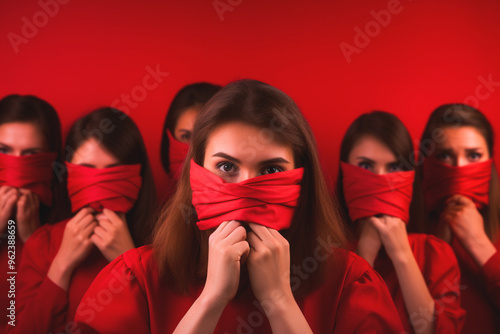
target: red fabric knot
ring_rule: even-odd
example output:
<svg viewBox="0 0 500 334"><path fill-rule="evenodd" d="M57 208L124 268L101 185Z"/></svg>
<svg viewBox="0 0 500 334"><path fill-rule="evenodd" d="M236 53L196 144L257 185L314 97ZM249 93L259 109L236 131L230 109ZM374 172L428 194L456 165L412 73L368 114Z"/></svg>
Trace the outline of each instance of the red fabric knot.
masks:
<svg viewBox="0 0 500 334"><path fill-rule="evenodd" d="M409 220L409 210L412 197L414 176L416 172L412 171L397 172L381 175L376 174L357 166L341 162L341 167L343 174L343 186L344 194L350 217L353 222L361 218L370 217L379 214L383 214L400 218L407 224Z"/></svg>
<svg viewBox="0 0 500 334"><path fill-rule="evenodd" d="M142 184L142 178L140 174L141 168L141 164L125 165L100 169L77 165L67 162L68 176L67 185L72 207L72 212L75 212L84 207L89 206L100 212L105 208L115 211L125 213L129 211L134 205L138 197Z"/></svg>
<svg viewBox="0 0 500 334"><path fill-rule="evenodd" d="M181 168L186 158L189 148L189 144L184 143L175 139L173 135L170 132L170 130L167 130L167 134L169 139L169 152L170 170L170 174L173 178L177 180L180 176Z"/></svg>
<svg viewBox="0 0 500 334"><path fill-rule="evenodd" d="M474 201L478 209L482 209L489 204L489 187L493 162L491 159L483 162L475 163L459 167L447 165L433 158L425 158L423 166L423 189L427 213L440 208L446 199L457 194L463 195Z"/></svg>
<svg viewBox="0 0 500 334"><path fill-rule="evenodd" d="M14 187L27 189L38 195L41 203L51 207L53 197L51 185L54 175L52 165L58 154L54 152L42 153L24 156L16 156L5 154L0 154L0 186L6 185Z"/></svg>
<svg viewBox="0 0 500 334"><path fill-rule="evenodd" d="M198 215L197 225L201 231L215 227L225 221L236 220L243 222L252 222L278 230L289 228L299 199L301 186L299 184L303 178L304 168L299 168L282 172L254 177L238 183L228 183L218 176L191 160L190 165L190 177L192 192L192 202Z"/></svg>

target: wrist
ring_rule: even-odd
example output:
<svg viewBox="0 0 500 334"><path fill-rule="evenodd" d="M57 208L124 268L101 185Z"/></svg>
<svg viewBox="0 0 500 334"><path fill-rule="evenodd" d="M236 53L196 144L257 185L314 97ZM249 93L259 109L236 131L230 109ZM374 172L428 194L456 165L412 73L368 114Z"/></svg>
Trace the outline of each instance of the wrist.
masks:
<svg viewBox="0 0 500 334"><path fill-rule="evenodd" d="M405 247L405 248L389 253L388 254L392 261L394 266L399 265L406 265L413 259L414 261L414 256L412 252L410 247Z"/></svg>
<svg viewBox="0 0 500 334"><path fill-rule="evenodd" d="M467 243L465 247L472 256L478 265L481 267L495 254L497 250L493 244L485 234L484 238L478 238L474 240L474 242Z"/></svg>
<svg viewBox="0 0 500 334"><path fill-rule="evenodd" d="M206 289L204 289L198 298L198 302L202 305L204 306L204 308L213 310L216 312L222 312L226 306L229 302L230 301L226 299L206 291Z"/></svg>

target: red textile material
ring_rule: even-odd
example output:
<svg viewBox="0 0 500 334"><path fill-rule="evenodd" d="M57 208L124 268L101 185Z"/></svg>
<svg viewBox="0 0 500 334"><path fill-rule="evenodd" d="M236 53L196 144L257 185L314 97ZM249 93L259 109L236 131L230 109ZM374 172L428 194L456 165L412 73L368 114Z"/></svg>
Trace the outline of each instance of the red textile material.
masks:
<svg viewBox="0 0 500 334"><path fill-rule="evenodd" d="M82 333L172 333L182 318L202 291L202 287L194 288L192 295L179 295L160 281L157 264L151 246L144 246L124 253L108 265L98 276L83 298L75 319ZM297 301L313 333L401 333L402 327L397 312L385 285L381 278L363 259L352 253L344 250L320 247L319 253L322 257L334 252L338 262L326 272L324 283L311 293ZM240 297L229 302L218 321L215 333L272 333L267 317L249 288L243 291ZM109 303L99 312L95 312L90 305L104 290L109 291L109 281L117 276L123 276L124 285L114 291Z"/></svg>
<svg viewBox="0 0 500 334"><path fill-rule="evenodd" d="M98 273L109 263L95 246L90 254L75 270L72 275L68 291L63 290L47 277L50 266L60 248L67 220L52 225L46 224L38 229L28 240L24 246L16 283L16 327L7 326L8 333L75 333L73 320L78 306L82 297ZM100 301L96 301L95 308L95 313L103 306L102 300L108 296L100 296Z"/></svg>
<svg viewBox="0 0 500 334"><path fill-rule="evenodd" d="M446 243L436 237L424 234L409 234L408 238L412 252L425 280L428 289L435 303L435 314L434 333L460 333L464 323L466 315L461 305L460 295L463 291L460 287L460 272L457 260L451 247ZM421 314L408 314L397 275L391 260L384 251L379 254L373 268L382 276L387 286L400 315L406 333L418 333L419 329L423 328L427 321ZM410 319L415 320L415 329L411 326Z"/></svg>
<svg viewBox="0 0 500 334"><path fill-rule="evenodd" d="M439 209L445 200L453 195L460 194L468 197L474 201L479 210L488 205L489 201L489 187L491 176L491 171L493 162L491 159L485 162L475 163L459 167L452 166L442 163L435 159L431 158L425 158L423 166L423 187L426 209L429 212Z"/></svg>
<svg viewBox="0 0 500 334"><path fill-rule="evenodd" d="M362 218L383 214L400 218L408 224L409 219L409 211L412 195L414 176L414 171L400 172L391 173L383 175L378 175L359 167L347 163L341 162L341 166L343 175L343 185L344 195L351 220L355 221Z"/></svg>
<svg viewBox="0 0 500 334"><path fill-rule="evenodd" d="M462 333L467 334L483 333L486 334L496 334L500 333L500 252L500 235L494 245L498 251L480 268L467 251L458 240L454 238L451 245L457 257L461 272L461 278L462 306L466 310L467 314L464 327Z"/></svg>
<svg viewBox="0 0 500 334"><path fill-rule="evenodd" d="M57 153L51 152L22 156L16 156L5 154L0 154L0 186L7 185L14 187L27 189L38 195L40 202L48 206L52 205L52 195L51 183L53 179L53 169L52 165L57 156Z"/></svg>
<svg viewBox="0 0 500 334"><path fill-rule="evenodd" d="M129 165L124 165L113 167L100 169L77 165L67 162L68 174L67 187L72 206L72 212L75 212L84 207L89 206L100 212L105 208L115 211L125 213L129 211L134 205L137 199L142 183L142 177L140 176L141 164Z"/></svg>
<svg viewBox="0 0 500 334"><path fill-rule="evenodd" d="M170 175L176 180L179 178L182 166L186 158L188 152L189 146L188 144L179 141L171 134L169 130L167 130L167 134L169 139L169 151L170 171Z"/></svg>
<svg viewBox="0 0 500 334"><path fill-rule="evenodd" d="M259 176L236 183L228 183L218 176L191 160L190 169L190 177L192 192L192 202L198 215L198 227L202 230L216 227L224 221L235 220L246 222L254 222L278 230L289 228L294 213L297 206L301 188L299 184L303 176L303 168L299 168L288 171Z"/></svg>

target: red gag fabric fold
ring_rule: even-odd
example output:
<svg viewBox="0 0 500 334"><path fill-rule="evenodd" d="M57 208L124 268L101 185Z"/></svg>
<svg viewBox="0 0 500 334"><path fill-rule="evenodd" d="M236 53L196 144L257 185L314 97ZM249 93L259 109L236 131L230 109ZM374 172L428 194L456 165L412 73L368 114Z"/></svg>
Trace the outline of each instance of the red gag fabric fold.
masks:
<svg viewBox="0 0 500 334"><path fill-rule="evenodd" d="M53 179L53 169L52 165L57 156L57 153L51 152L22 156L16 156L4 154L0 154L0 186L6 185L14 187L27 189L38 195L41 202L48 206L52 205L52 195L51 183Z"/></svg>
<svg viewBox="0 0 500 334"><path fill-rule="evenodd" d="M191 160L190 165L190 177L192 192L192 202L198 215L199 220L197 224L200 230L204 230L219 226L223 221L236 220L243 222L253 222L273 229L280 230L289 228L299 199L301 186L299 184L303 176L304 168L299 168L288 171L259 176L236 183L227 183L218 176Z"/></svg>
<svg viewBox="0 0 500 334"><path fill-rule="evenodd" d="M425 158L423 165L423 189L425 200L426 210L430 212L439 208L447 198L457 194L463 195L472 199L475 203L478 209L482 209L489 204L489 188L493 161L491 159L484 162L470 164L465 166L457 167L448 165L432 158Z"/></svg>
<svg viewBox="0 0 500 334"><path fill-rule="evenodd" d="M129 211L134 205L138 197L139 192L142 185L142 177L140 176L141 164L128 165L124 165L102 169L98 169L65 162L68 169L68 176L67 185L72 207L72 212L75 212L84 207L89 206L100 212L105 208L115 211L125 213Z"/></svg>
<svg viewBox="0 0 500 334"><path fill-rule="evenodd" d="M170 132L170 130L167 130L167 134L169 139L169 152L170 170L170 174L177 180L179 177L181 168L186 158L188 152L189 146L188 144L181 142L174 138L174 137Z"/></svg>
<svg viewBox="0 0 500 334"><path fill-rule="evenodd" d="M383 214L400 218L407 224L409 220L409 210L412 197L414 175L414 171L396 172L383 175L378 175L359 167L347 163L341 162L341 167L343 174L343 186L344 194L350 217L353 222L361 218L370 217L379 214Z"/></svg>

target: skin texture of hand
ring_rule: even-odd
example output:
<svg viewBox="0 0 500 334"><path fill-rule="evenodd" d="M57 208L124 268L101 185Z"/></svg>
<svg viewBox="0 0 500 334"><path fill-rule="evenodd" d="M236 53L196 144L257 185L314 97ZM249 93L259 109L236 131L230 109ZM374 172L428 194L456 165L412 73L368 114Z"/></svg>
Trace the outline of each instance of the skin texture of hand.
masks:
<svg viewBox="0 0 500 334"><path fill-rule="evenodd" d="M251 284L254 294L264 310L274 333L312 333L310 328L303 314L295 300L290 285L290 251L288 241L276 230L257 224L249 223L251 230L248 234L247 239L250 245L251 249L247 262L248 271Z"/></svg>
<svg viewBox="0 0 500 334"><path fill-rule="evenodd" d="M386 252L392 261L404 260L408 257L414 257L410 247L405 223L399 218L384 215L380 217L370 217L369 221L379 233L381 240Z"/></svg>
<svg viewBox="0 0 500 334"><path fill-rule="evenodd" d="M90 239L107 259L110 262L120 255L129 250L135 247L134 243L127 225L125 215L121 213L116 213L108 209L104 209L102 213L96 215L96 219L98 223L93 232L94 232Z"/></svg>
<svg viewBox="0 0 500 334"><path fill-rule="evenodd" d="M374 268L374 263L382 246L382 241L379 233L370 220L370 217L364 218L357 221L358 226L359 230L359 234L358 243L356 251L357 254L362 257Z"/></svg>
<svg viewBox="0 0 500 334"><path fill-rule="evenodd" d="M17 202L16 221L17 229L17 233L20 239L25 243L30 236L34 233L37 228L41 226L40 219L40 208L38 195L34 194L29 190L20 188L19 190L20 196Z"/></svg>
<svg viewBox="0 0 500 334"><path fill-rule="evenodd" d="M8 186L1 186L0 189L0 233L5 233L7 228L8 220L12 217L13 209L16 205L16 203L19 197L19 192L16 188Z"/></svg>
<svg viewBox="0 0 500 334"><path fill-rule="evenodd" d="M229 301L233 299L236 294L239 285L241 265L247 257L250 251L249 243L246 240L247 234L245 229L238 221L225 221L209 236L209 247L207 277L205 285L201 294L191 307L178 325L174 333L212 333L214 330L224 309Z"/></svg>
<svg viewBox="0 0 500 334"><path fill-rule="evenodd" d="M460 195L454 195L445 202L445 208L441 214L440 221L449 226L453 234L462 244L471 255L479 266L484 265L487 261L497 250L486 234L484 228L484 221L476 206L472 200L467 197Z"/></svg>
<svg viewBox="0 0 500 334"><path fill-rule="evenodd" d="M47 275L52 281L63 289L67 291L68 289L71 276L76 267L88 256L93 246L93 244L90 238L97 224L93 215L94 210L90 208L83 208L72 218L68 222L65 228L61 245L50 267Z"/></svg>

